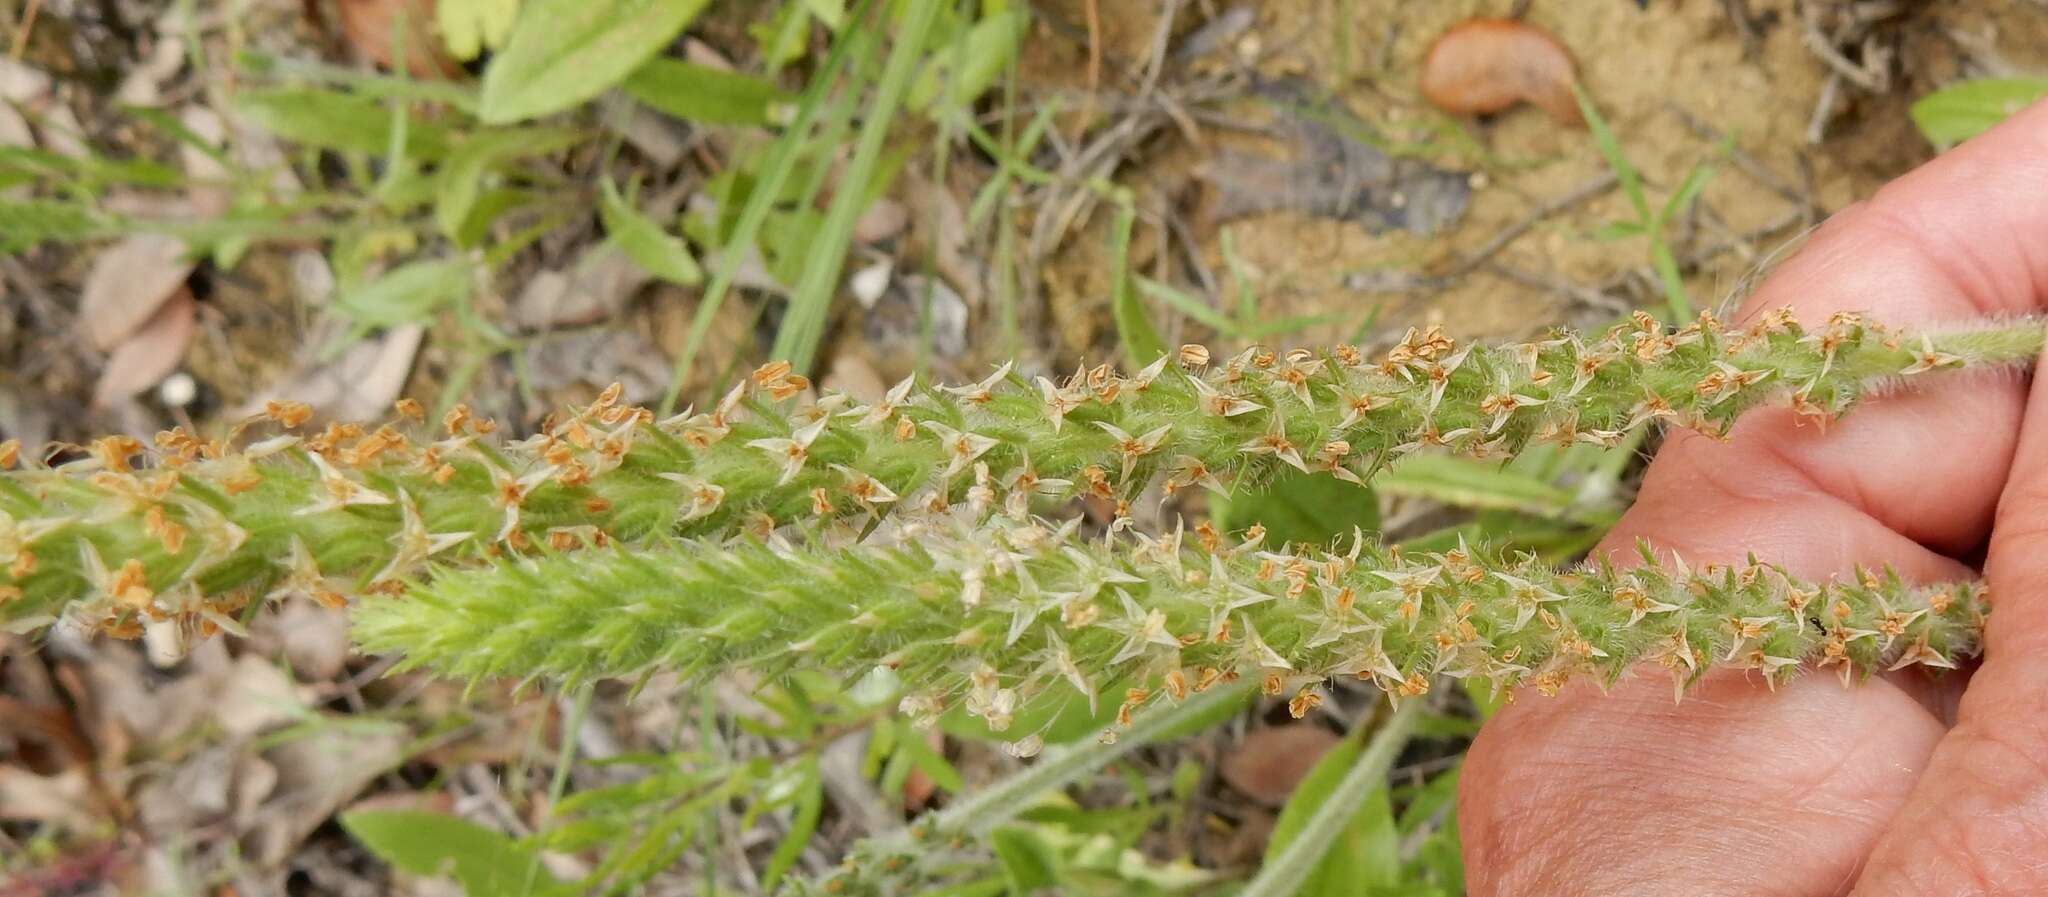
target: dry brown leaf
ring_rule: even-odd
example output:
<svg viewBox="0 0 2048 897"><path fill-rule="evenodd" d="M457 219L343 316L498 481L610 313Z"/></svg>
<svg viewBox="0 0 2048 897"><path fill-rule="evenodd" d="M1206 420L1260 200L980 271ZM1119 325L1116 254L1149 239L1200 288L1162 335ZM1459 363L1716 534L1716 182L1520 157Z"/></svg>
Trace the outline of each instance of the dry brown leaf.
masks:
<svg viewBox="0 0 2048 897"><path fill-rule="evenodd" d="M173 237L157 234L138 234L124 239L100 252L94 259L83 288L78 323L94 346L103 351L111 350L148 321L184 285L196 264L186 257L185 243Z"/></svg>
<svg viewBox="0 0 2048 897"><path fill-rule="evenodd" d="M350 654L346 612L336 608L328 608L311 601L287 601L278 606L274 613L260 615L252 627L256 647L267 656L283 656L301 682L326 682L341 673Z"/></svg>
<svg viewBox="0 0 2048 897"><path fill-rule="evenodd" d="M309 729L303 737L292 738L266 751L262 757L278 774L269 798L252 812L242 843L245 858L260 866L271 866L283 861L306 836L327 822L338 808L354 798L368 783L401 763L408 737L403 726L360 719L345 726L339 724Z"/></svg>
<svg viewBox="0 0 2048 897"><path fill-rule="evenodd" d="M913 768L906 777L902 786L904 807L907 811L916 812L926 807L936 793L937 785L922 769ZM934 729L926 731L917 737L921 737L929 749L936 754L944 754L944 734Z"/></svg>
<svg viewBox="0 0 2048 897"><path fill-rule="evenodd" d="M163 304L148 320L119 343L108 357L94 391L93 408L102 409L153 386L177 369L196 332L196 305L188 287L180 286L169 301Z"/></svg>
<svg viewBox="0 0 2048 897"><path fill-rule="evenodd" d="M895 238L907 228L910 222L909 212L900 202L884 197L874 201L857 219L853 231L853 240L865 244L874 244Z"/></svg>
<svg viewBox="0 0 2048 897"><path fill-rule="evenodd" d="M653 279L623 253L609 244L600 244L585 251L576 263L568 267L541 271L530 279L510 307L510 319L521 328L536 331L585 326L609 319L617 314L640 288Z"/></svg>
<svg viewBox="0 0 2048 897"><path fill-rule="evenodd" d="M1497 19L1470 19L1446 29L1426 50L1421 67L1420 90L1430 104L1457 115L1482 115L1502 111L1521 101L1531 102L1565 125L1584 126L1572 88L1576 78L1574 62L1569 50L1547 31L1523 22Z"/></svg>
<svg viewBox="0 0 2048 897"><path fill-rule="evenodd" d="M338 18L344 36L357 53L384 69L393 69L393 44L400 16L404 17L404 48L409 75L422 78L453 78L462 70L446 53L440 38L434 31L435 0L338 0Z"/></svg>
<svg viewBox="0 0 2048 897"><path fill-rule="evenodd" d="M1225 782L1254 801L1270 806L1283 805L1295 788L1327 751L1341 740L1341 736L1321 726L1306 724L1294 724L1253 729L1226 753L1218 770Z"/></svg>
<svg viewBox="0 0 2048 897"><path fill-rule="evenodd" d="M322 416L338 420L361 421L387 416L409 376L425 332L418 324L392 328L381 337L356 342L329 364L310 364L294 372L280 384L253 396L234 416L247 416L261 412L266 401L283 399L303 401L313 406ZM333 334L317 331L306 340L308 347L324 344Z"/></svg>
<svg viewBox="0 0 2048 897"><path fill-rule="evenodd" d="M75 767L53 776L40 776L19 767L0 765L0 819L42 823L61 831L89 831L97 824L92 809L99 805L93 794L89 776L84 769Z"/></svg>

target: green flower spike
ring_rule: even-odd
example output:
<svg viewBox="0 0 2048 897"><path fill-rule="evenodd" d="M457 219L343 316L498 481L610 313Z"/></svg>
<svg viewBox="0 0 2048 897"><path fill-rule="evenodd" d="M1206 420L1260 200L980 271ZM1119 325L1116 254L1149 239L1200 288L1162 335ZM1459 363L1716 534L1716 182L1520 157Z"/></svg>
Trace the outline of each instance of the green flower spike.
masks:
<svg viewBox="0 0 2048 897"><path fill-rule="evenodd" d="M1866 392L1954 370L1991 370L2029 365L2042 348L2043 326L2033 319L1901 334L1844 314L1809 332L1783 313L1731 331L1710 317L1674 331L1643 315L1594 339L1564 332L1536 342L1495 347L1458 345L1435 329L1415 331L1376 357L1346 345L1321 352L1250 350L1217 364L1198 346L1127 376L1100 365L1061 381L1017 376L1006 366L977 384L944 388L906 380L870 405L839 395L798 402L810 385L782 363L763 367L709 409L664 420L618 402L617 391L519 441L493 440L493 426L458 409L434 433L404 421L374 429L342 424L307 432L305 406L280 402L221 441L170 430L150 450L128 437L102 438L61 464L0 472L0 621L21 629L57 620L127 636L151 631L166 645L234 624L247 603L297 591L331 603L402 588L406 577L466 559L613 543L645 544L682 536L722 541L744 533L771 542L794 530L855 531L910 507L929 514L956 504L1023 517L1036 501L1093 495L1123 512L1143 489L1258 487L1285 467L1363 479L1396 456L1425 450L1504 458L1537 441L1616 443L1632 430L1665 421L1721 433L1744 411L1775 400L1821 418L1841 413ZM20 446L0 446L0 469L15 466Z"/></svg>
<svg viewBox="0 0 2048 897"><path fill-rule="evenodd" d="M1665 667L1679 691L1715 666L1750 669L1774 685L1809 664L1851 675L1908 666L1946 668L1976 651L1987 607L1979 584L1909 585L1888 571L1809 585L1763 563L1693 568L1654 560L1625 571L1602 565L1561 573L1530 559L1467 546L1440 553L1403 552L1358 535L1338 549L1265 550L1254 542L1226 548L1210 529L1079 542L1073 526L995 517L979 524L913 522L866 545L842 550L694 545L554 554L441 575L400 598L370 599L355 610L356 638L369 650L399 653L405 664L460 678L515 677L574 681L667 671L702 680L739 667L770 676L796 669L829 671L853 678L886 668L902 681L905 710L927 719L958 705L1000 733L1027 703L1044 700L1093 702L1113 687L1122 699L1119 720L1156 699L1177 700L1249 674L1269 693L1288 696L1297 717L1319 703L1318 685L1336 676L1367 680L1396 697L1422 695L1441 677L1482 679L1498 689L1528 682L1547 694L1580 676L1608 685L1641 661ZM1027 748L1038 733L1017 732Z"/></svg>

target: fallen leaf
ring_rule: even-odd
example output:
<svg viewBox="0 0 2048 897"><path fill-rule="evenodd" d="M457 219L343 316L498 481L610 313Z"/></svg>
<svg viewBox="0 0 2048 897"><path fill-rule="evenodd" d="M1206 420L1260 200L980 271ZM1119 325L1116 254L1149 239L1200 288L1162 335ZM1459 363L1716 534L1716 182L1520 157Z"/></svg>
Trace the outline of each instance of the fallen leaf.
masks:
<svg viewBox="0 0 2048 897"><path fill-rule="evenodd" d="M881 401L885 396L889 385L866 359L854 353L837 354L830 370L823 377L820 384L821 389L846 393L859 402L872 403Z"/></svg>
<svg viewBox="0 0 2048 897"><path fill-rule="evenodd" d="M41 823L61 831L83 832L91 830L97 821L89 809L97 805L87 773L82 768L73 768L52 776L40 776L19 767L0 765L0 819Z"/></svg>
<svg viewBox="0 0 2048 897"><path fill-rule="evenodd" d="M111 350L153 316L183 286L196 265L187 256L185 243L173 237L157 234L138 234L124 239L100 252L94 259L83 288L77 322L97 349Z"/></svg>
<svg viewBox="0 0 2048 897"><path fill-rule="evenodd" d="M1323 755L1341 740L1341 736L1319 725L1293 724L1252 729L1226 753L1221 762L1219 771L1225 782L1254 801L1269 806L1281 806Z"/></svg>
<svg viewBox="0 0 2048 897"><path fill-rule="evenodd" d="M902 788L903 805L907 811L916 812L926 807L937 792L937 783L921 768L913 768L905 778ZM933 729L914 736L922 739L929 750L935 754L943 754L945 742L943 733Z"/></svg>
<svg viewBox="0 0 2048 897"><path fill-rule="evenodd" d="M398 34L399 17L404 16L403 42L408 74L422 78L452 78L462 71L446 53L433 25L436 15L435 0L338 0L338 18L345 38L360 55L386 70L394 68L394 39Z"/></svg>
<svg viewBox="0 0 2048 897"><path fill-rule="evenodd" d="M601 326L556 334L548 339L530 342L526 352L530 383L538 390L553 390L576 384L600 385L622 383L624 401L630 404L642 404L658 400L670 372L658 349L641 332Z"/></svg>
<svg viewBox="0 0 2048 897"><path fill-rule="evenodd" d="M855 241L866 244L880 243L900 235L908 226L910 219L908 210L899 202L884 197L874 201L856 220L853 231Z"/></svg>
<svg viewBox="0 0 2048 897"><path fill-rule="evenodd" d="M1427 48L1421 65L1420 88L1424 98L1439 109L1459 115L1482 115L1498 112L1524 101L1534 104L1562 123L1580 127L1584 124L1571 88L1576 78L1574 60L1565 46L1546 30L1518 21L1494 19L1470 19L1448 28Z"/></svg>
<svg viewBox="0 0 2048 897"><path fill-rule="evenodd" d="M653 278L609 243L591 247L572 267L540 271L530 279L510 308L510 319L524 329L536 331L593 324L616 315L637 290Z"/></svg>
<svg viewBox="0 0 2048 897"><path fill-rule="evenodd" d="M281 654L301 682L325 682L341 673L350 654L346 612L336 608L328 608L311 601L287 601L278 606L275 612L259 616L252 629L267 655Z"/></svg>
<svg viewBox="0 0 2048 897"><path fill-rule="evenodd" d="M322 416L338 420L358 421L375 419L387 415L408 378L425 332L419 325L407 325L388 329L381 338L366 339L353 344L332 362L303 367L275 386L256 395L234 415L247 416L261 412L266 401L277 399L305 401ZM328 336L316 332L307 341L308 345L323 345Z"/></svg>
<svg viewBox="0 0 2048 897"><path fill-rule="evenodd" d="M1317 101L1306 84L1285 79L1260 88L1259 96L1269 101L1277 117L1273 133L1288 145L1285 159L1262 153L1226 151L1197 166L1195 174L1216 187L1217 195L1211 215L1217 222L1279 211L1355 221L1374 234L1396 229L1426 236L1444 229L1464 216L1472 193L1468 176L1462 172L1435 167L1421 159L1390 156L1359 136L1373 134L1373 127L1337 105Z"/></svg>
<svg viewBox="0 0 2048 897"><path fill-rule="evenodd" d="M219 687L211 709L215 723L230 737L251 737L305 716L306 708L290 678L273 662L251 655L245 655L237 660Z"/></svg>
<svg viewBox="0 0 2048 897"><path fill-rule="evenodd" d="M277 779L269 797L251 814L250 823L241 841L245 857L259 866L273 866L286 858L294 848L376 778L402 762L408 733L401 725L362 719L345 724L330 718L329 725L307 729L302 737L292 738L266 751L262 758L276 770Z"/></svg>
<svg viewBox="0 0 2048 897"><path fill-rule="evenodd" d="M70 107L57 96L51 76L35 67L0 55L0 106L12 105L19 114L34 122L34 131L41 135L40 148L74 159L90 158L93 154L83 141L85 131Z"/></svg>
<svg viewBox="0 0 2048 897"><path fill-rule="evenodd" d="M194 215L205 218L216 218L226 213L232 202L229 171L220 159L187 142L179 142L180 163L188 178L186 195ZM189 104L179 111L179 120L194 136L211 146L220 147L225 141L225 126L220 116L204 106Z"/></svg>
<svg viewBox="0 0 2048 897"><path fill-rule="evenodd" d="M177 369L196 332L196 305L188 288L182 286L147 321L121 341L107 359L95 388L92 404L95 409L103 409L155 385Z"/></svg>
<svg viewBox="0 0 2048 897"><path fill-rule="evenodd" d="M196 640L178 675L168 678L152 674L140 648L128 642L91 644L74 690L74 699L87 698L91 706L79 715L104 758L110 762L120 759L128 744L145 751L159 750L173 744L213 718L234 662L228 657L224 639Z"/></svg>

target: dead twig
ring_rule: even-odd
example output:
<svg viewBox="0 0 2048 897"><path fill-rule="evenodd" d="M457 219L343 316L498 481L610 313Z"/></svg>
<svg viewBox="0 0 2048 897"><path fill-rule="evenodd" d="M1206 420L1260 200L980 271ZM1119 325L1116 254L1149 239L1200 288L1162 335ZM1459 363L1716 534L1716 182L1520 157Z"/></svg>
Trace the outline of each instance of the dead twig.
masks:
<svg viewBox="0 0 2048 897"><path fill-rule="evenodd" d="M1436 279L1445 281L1456 278L1475 270L1502 249L1544 219L1605 193L1617 184L1617 175L1609 169L1559 196L1540 204L1524 217L1502 228L1476 249L1466 254L1448 271Z"/></svg>
<svg viewBox="0 0 2048 897"><path fill-rule="evenodd" d="M21 23L17 27L12 39L9 55L11 61L19 61L25 53L27 40L35 26L43 0L28 0Z"/></svg>

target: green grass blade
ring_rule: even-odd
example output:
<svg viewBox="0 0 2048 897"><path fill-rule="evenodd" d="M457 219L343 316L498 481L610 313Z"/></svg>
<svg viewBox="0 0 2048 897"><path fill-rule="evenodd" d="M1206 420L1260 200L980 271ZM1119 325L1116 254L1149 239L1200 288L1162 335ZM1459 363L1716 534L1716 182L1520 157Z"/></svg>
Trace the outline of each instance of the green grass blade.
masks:
<svg viewBox="0 0 2048 897"><path fill-rule="evenodd" d="M813 363L831 300L835 294L853 228L868 196L865 188L880 162L882 146L923 55L926 42L940 7L938 0L913 0L903 19L853 153L842 174L841 181L800 280L793 291L788 312L779 330L770 355L788 361L797 371L808 371Z"/></svg>
<svg viewBox="0 0 2048 897"><path fill-rule="evenodd" d="M796 105L796 112L787 132L773 145L763 175L744 207L695 313L682 350L677 357L661 405L661 414L671 414L706 336L740 268L782 190L793 173L809 131L817 117L825 97L857 47L866 47L874 38L870 30L854 29L836 42ZM862 12L873 0L865 0Z"/></svg>

